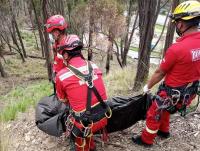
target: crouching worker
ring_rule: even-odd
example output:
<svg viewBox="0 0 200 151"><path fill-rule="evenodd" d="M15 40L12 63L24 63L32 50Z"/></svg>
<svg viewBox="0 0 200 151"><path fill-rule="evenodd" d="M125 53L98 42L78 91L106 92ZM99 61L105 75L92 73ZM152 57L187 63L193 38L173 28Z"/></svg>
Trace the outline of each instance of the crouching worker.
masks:
<svg viewBox="0 0 200 151"><path fill-rule="evenodd" d="M161 137L166 138L170 136L169 125L170 113L180 112L183 117L186 113L186 108L191 102L195 97L199 90L200 68L200 33L198 29L199 22L200 18L200 3L197 1L187 1L178 5L171 17L176 27L176 32L180 37L177 42L171 45L166 52L165 56L161 63L159 67L152 76L144 88L144 92L148 92L152 87L164 78L163 83L159 87L157 94L152 104L147 112L146 122L146 126L143 130L141 136L134 137L132 138L133 142L140 145L149 146L153 144L154 139L157 135Z"/></svg>
<svg viewBox="0 0 200 151"><path fill-rule="evenodd" d="M68 117L65 122L66 128L66 133L68 133L70 137L70 151L91 151L95 150L95 146L93 138L93 134L98 131L102 129L102 134L106 135L105 129L104 129L107 124L107 120L111 115L111 111L105 102L107 98L106 92L102 78L102 73L98 67L94 63L85 60L81 52L83 45L79 38L75 35L69 35L68 39L66 44L59 47L57 51L60 51L63 56L64 62L66 67L59 71L56 77L56 85L57 95L60 101L67 103L69 103L71 109Z"/></svg>

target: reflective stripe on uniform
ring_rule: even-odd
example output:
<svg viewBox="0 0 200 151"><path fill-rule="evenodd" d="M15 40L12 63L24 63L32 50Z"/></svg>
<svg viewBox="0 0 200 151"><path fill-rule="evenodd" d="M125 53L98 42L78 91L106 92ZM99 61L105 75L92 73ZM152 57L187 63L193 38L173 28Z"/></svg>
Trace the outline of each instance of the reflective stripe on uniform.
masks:
<svg viewBox="0 0 200 151"><path fill-rule="evenodd" d="M78 115L86 111L86 109L80 110L81 111L76 111L72 109L73 112ZM92 105L91 104L91 108L92 108L100 104L100 102L98 102L96 103ZM107 102L107 100L103 100L103 102Z"/></svg>
<svg viewBox="0 0 200 151"><path fill-rule="evenodd" d="M57 57L60 59L63 59L63 56L61 54L57 53Z"/></svg>
<svg viewBox="0 0 200 151"><path fill-rule="evenodd" d="M61 81L65 80L65 79L70 77L74 75L75 74L70 71L67 72L59 76L59 78ZM77 69L81 72L83 72L88 70L88 67L87 66L83 66L78 68ZM97 66L94 64L92 64L93 69L97 69Z"/></svg>
<svg viewBox="0 0 200 151"><path fill-rule="evenodd" d="M146 131L151 134L155 134L159 131L157 130L153 130L149 129L146 125Z"/></svg>

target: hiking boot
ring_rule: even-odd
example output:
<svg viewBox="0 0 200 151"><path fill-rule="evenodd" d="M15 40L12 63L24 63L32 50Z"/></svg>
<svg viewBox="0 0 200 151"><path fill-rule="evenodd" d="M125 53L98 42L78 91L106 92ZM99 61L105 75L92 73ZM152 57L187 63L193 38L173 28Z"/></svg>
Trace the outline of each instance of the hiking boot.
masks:
<svg viewBox="0 0 200 151"><path fill-rule="evenodd" d="M162 138L166 138L165 139L170 137L170 133L169 132L165 132L158 130L157 135Z"/></svg>
<svg viewBox="0 0 200 151"><path fill-rule="evenodd" d="M148 144L142 141L141 136L138 136L134 137L133 135L132 139L133 143L134 143L141 146L147 147L151 147L152 145L153 144Z"/></svg>

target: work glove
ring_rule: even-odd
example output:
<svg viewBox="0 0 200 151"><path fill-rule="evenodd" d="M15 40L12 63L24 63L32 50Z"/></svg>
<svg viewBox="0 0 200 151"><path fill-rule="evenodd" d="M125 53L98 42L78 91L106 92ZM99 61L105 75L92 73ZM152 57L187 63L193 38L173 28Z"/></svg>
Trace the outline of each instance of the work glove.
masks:
<svg viewBox="0 0 200 151"><path fill-rule="evenodd" d="M150 93L151 90L149 89L147 83L143 88L143 93L146 94Z"/></svg>

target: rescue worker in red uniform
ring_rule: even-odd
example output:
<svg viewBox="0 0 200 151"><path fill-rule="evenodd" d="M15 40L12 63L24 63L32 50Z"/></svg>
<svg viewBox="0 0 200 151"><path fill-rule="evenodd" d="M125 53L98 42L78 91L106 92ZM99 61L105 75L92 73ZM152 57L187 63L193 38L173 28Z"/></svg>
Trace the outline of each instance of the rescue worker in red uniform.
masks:
<svg viewBox="0 0 200 151"><path fill-rule="evenodd" d="M200 77L200 32L198 28L200 19L200 3L197 1L187 1L178 5L171 16L172 20L175 24L177 34L181 37L175 41L177 42L170 46L166 52L165 56L158 68L144 87L143 92L148 93L153 86L159 82L164 78L163 82L160 86L152 104L148 110L146 120L146 126L143 130L141 136L132 137L132 141L138 145L149 146L153 145L154 139L157 135L164 138L168 138L170 136L169 127L170 129L169 121L170 117L170 113L174 113L177 111L181 112L181 115L184 116L186 112L186 106L188 106L194 98L198 92L199 83Z"/></svg>
<svg viewBox="0 0 200 151"><path fill-rule="evenodd" d="M68 28L68 24L67 23L62 15L54 15L49 18L48 18L46 23L45 25L47 33L49 33L49 38L51 45L52 43L52 48L51 55L53 55L53 60L52 71L53 69L52 78L54 80L52 80L54 88L54 93L56 92L55 83L55 77L58 72L64 67L63 58L61 52L62 51L58 51L60 46L64 45L68 40L68 36L66 30Z"/></svg>
<svg viewBox="0 0 200 151"><path fill-rule="evenodd" d="M69 35L67 43L61 47L63 57L65 66L56 76L56 89L59 100L65 103L68 103L71 108L70 114L65 122L66 126L66 130L70 135L71 145L71 150L82 151L91 151L95 150L95 146L94 141L92 135L97 131L104 128L107 124L106 108L105 102L107 98L106 92L102 78L102 73L96 64L85 60L81 52L83 46L77 35Z"/></svg>
<svg viewBox="0 0 200 151"><path fill-rule="evenodd" d="M49 33L50 37L50 41L54 40L53 49L54 58L53 67L53 72L56 73L57 73L64 67L62 55L58 52L57 51L58 47L63 44L66 43L67 39L67 37L66 30L68 26L66 21L65 20L63 16L59 15L54 15L49 18L48 19L45 25L47 33Z"/></svg>

